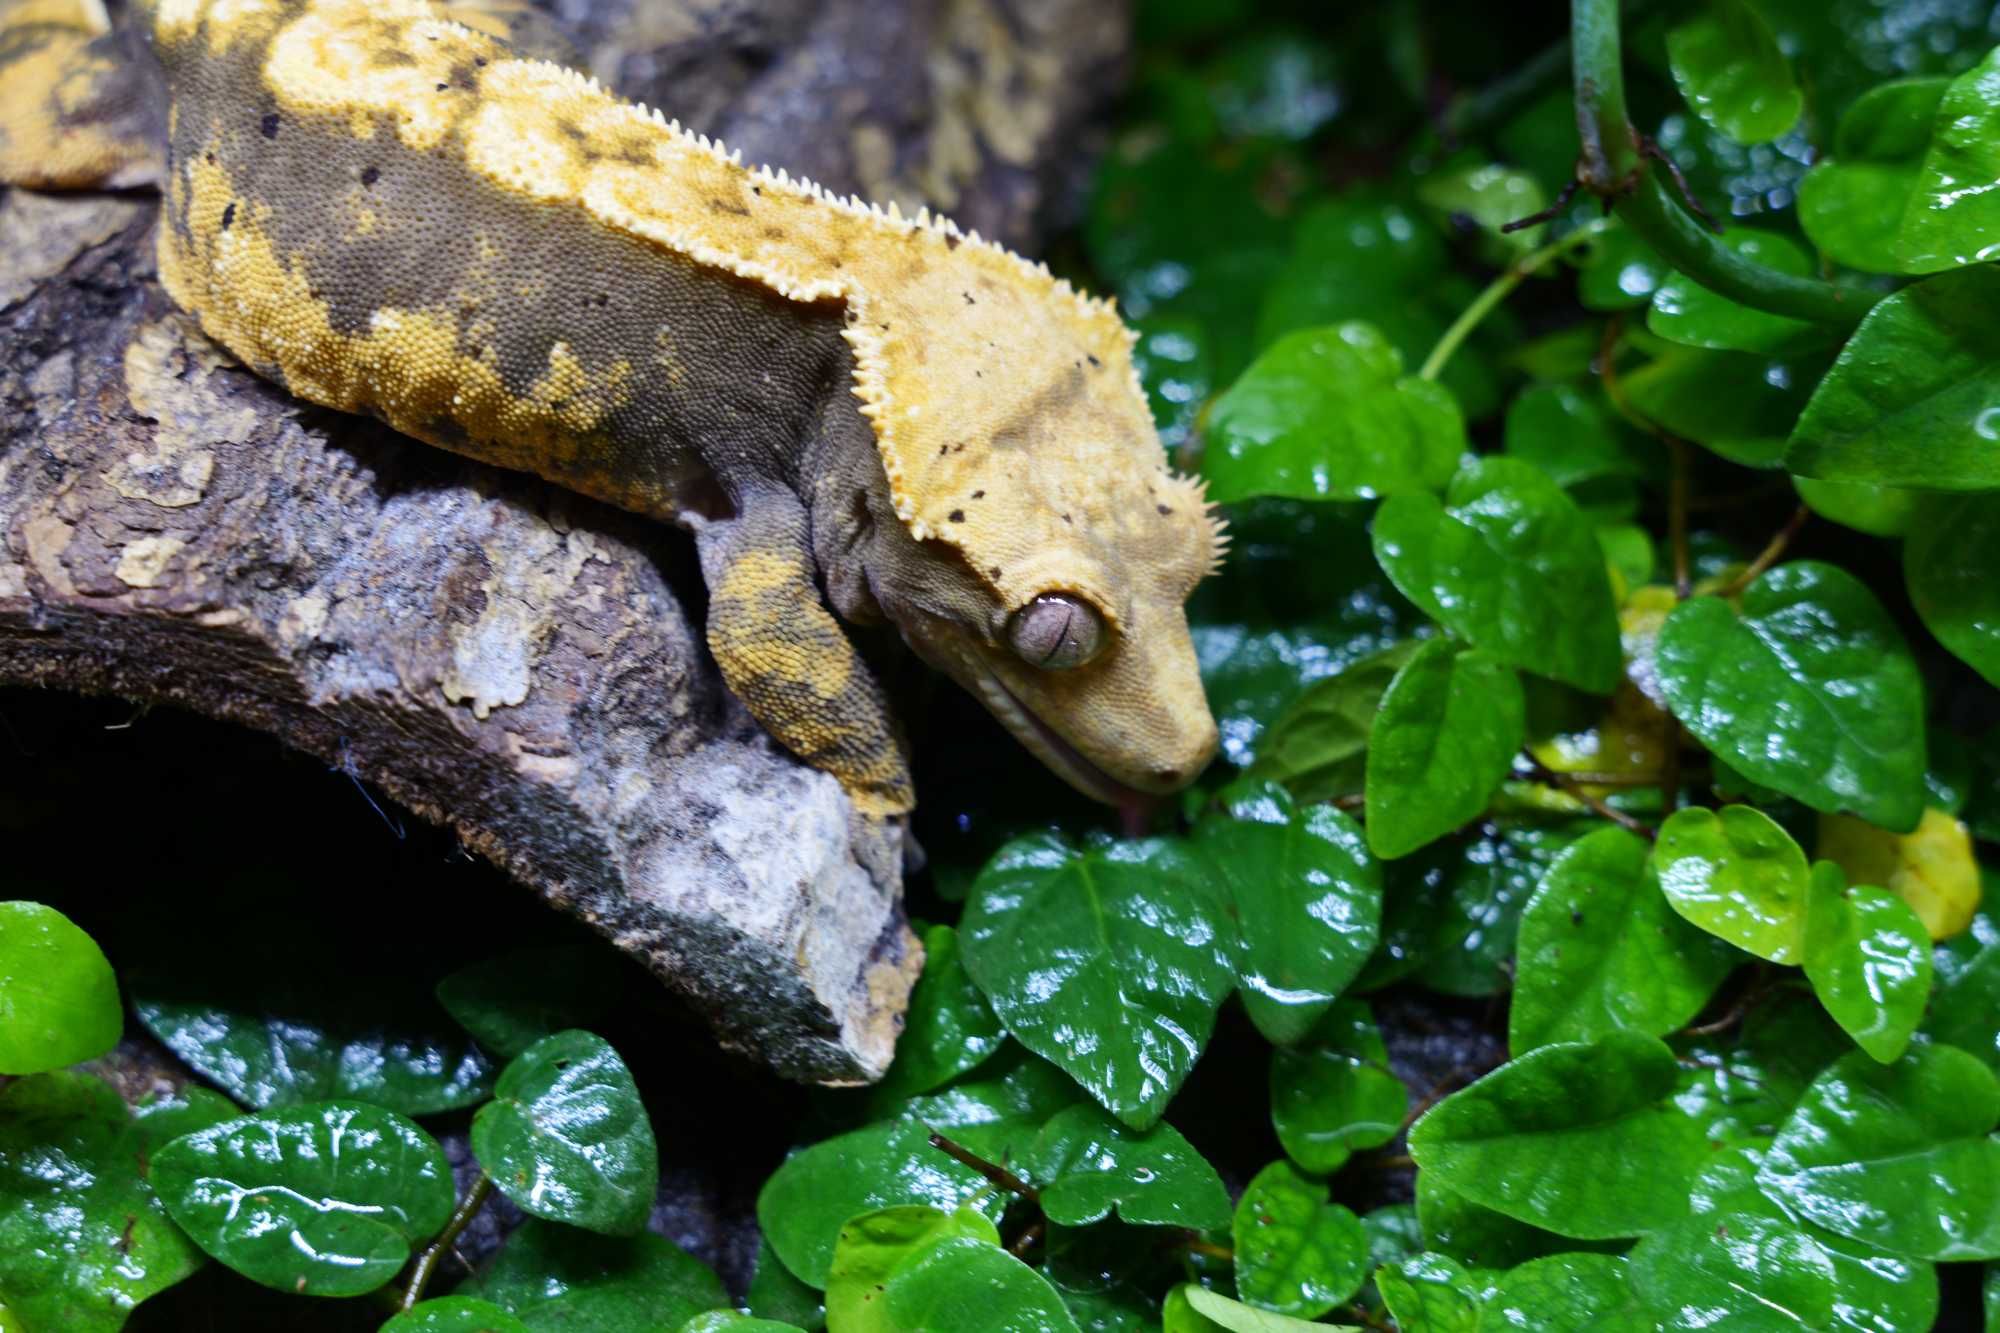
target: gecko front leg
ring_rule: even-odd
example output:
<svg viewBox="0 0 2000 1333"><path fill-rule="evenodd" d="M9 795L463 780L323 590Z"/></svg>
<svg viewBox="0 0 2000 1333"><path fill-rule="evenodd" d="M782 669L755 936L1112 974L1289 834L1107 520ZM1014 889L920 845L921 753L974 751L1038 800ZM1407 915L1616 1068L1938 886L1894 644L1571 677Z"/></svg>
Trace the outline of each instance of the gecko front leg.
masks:
<svg viewBox="0 0 2000 1333"><path fill-rule="evenodd" d="M775 487L743 495L736 517L702 522L696 538L710 597L706 641L730 689L777 740L807 762L837 777L862 814L882 820L908 813L915 805L910 775L882 691L837 620L821 601L812 566L806 511L791 493Z"/></svg>

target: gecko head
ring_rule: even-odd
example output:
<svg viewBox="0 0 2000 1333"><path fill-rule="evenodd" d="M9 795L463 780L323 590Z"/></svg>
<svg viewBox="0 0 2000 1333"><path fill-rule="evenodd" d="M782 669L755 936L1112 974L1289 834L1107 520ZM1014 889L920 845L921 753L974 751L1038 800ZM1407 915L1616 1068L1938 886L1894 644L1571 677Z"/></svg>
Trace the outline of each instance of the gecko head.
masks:
<svg viewBox="0 0 2000 1333"><path fill-rule="evenodd" d="M1128 494L1115 487L1085 497L1026 496L1010 522L984 525L1007 536L983 543L975 531L954 542L915 539L903 522L885 522L866 567L873 601L918 653L980 699L1023 745L1074 787L1099 801L1129 807L1184 786L1197 776L1215 752L1218 733L1204 694L1183 604L1215 558L1220 535L1195 484L1168 472L1156 463Z"/></svg>

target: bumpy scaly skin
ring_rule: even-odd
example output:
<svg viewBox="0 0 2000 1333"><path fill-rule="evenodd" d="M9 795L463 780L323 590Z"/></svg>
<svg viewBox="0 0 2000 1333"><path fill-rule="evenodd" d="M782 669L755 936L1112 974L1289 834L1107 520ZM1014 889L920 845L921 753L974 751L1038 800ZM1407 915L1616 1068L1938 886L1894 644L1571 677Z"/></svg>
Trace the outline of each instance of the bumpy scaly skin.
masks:
<svg viewBox="0 0 2000 1333"><path fill-rule="evenodd" d="M1167 471L1130 359L1130 336L1113 312L1015 256L924 215L910 220L760 169L557 66L530 59L420 0L159 0L151 33L171 97L160 273L170 293L246 364L312 402L378 416L406 434L694 529L712 594L708 640L730 686L782 743L841 779L864 813L890 817L911 808L908 774L879 689L820 596L852 621L890 620L920 653L961 680L1067 779L1104 800L1176 787L1195 775L1215 743L1181 606L1219 547L1197 486ZM1023 664L1005 646L1009 615L1049 591L1087 600L1108 624L1110 646L1086 667L1055 673Z"/></svg>

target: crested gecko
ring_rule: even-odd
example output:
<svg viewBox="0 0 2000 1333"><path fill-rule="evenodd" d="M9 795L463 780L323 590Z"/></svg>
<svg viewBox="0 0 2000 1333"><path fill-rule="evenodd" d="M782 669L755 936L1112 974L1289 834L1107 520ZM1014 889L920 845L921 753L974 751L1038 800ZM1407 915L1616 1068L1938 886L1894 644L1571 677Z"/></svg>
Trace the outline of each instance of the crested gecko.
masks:
<svg viewBox="0 0 2000 1333"><path fill-rule="evenodd" d="M1132 362L1132 336L1111 307L943 218L875 207L741 157L569 69L519 54L474 16L418 0L153 0L142 20L168 95L157 266L166 291L243 364L304 400L381 419L405 434L692 530L710 597L706 638L727 685L779 742L840 781L863 815L895 819L914 804L906 759L881 691L839 623L891 623L917 654L964 685L1052 770L1091 797L1124 805L1186 784L1216 748L1183 606L1224 545L1199 484L1169 470ZM129 183L146 175L121 99L104 91L116 68L78 0L17 0L1 22L0 179L49 186Z"/></svg>

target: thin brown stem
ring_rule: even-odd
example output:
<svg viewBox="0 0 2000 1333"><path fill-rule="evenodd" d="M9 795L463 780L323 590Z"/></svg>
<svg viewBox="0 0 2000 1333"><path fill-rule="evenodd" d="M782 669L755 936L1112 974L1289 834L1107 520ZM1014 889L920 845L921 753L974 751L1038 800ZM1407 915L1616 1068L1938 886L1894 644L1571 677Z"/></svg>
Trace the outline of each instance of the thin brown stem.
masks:
<svg viewBox="0 0 2000 1333"><path fill-rule="evenodd" d="M931 1145L976 1172L996 1186L1032 1202L1038 1202L1038 1191L1005 1167L987 1160L941 1134L934 1132L928 1137Z"/></svg>
<svg viewBox="0 0 2000 1333"><path fill-rule="evenodd" d="M1572 796L1597 814L1632 832L1650 840L1656 837L1656 829L1624 812L1616 810L1594 793L1590 792L1572 776L1560 773L1550 769L1524 748L1522 755L1528 765L1533 780Z"/></svg>
<svg viewBox="0 0 2000 1333"><path fill-rule="evenodd" d="M1023 1258L1043 1236L1046 1230L1046 1219L1038 1216L1026 1227L1008 1248L1009 1252L1017 1258Z"/></svg>
<svg viewBox="0 0 2000 1333"><path fill-rule="evenodd" d="M443 1229L417 1257L401 1300L401 1309L407 1311L421 1300L425 1289L445 1255L451 1251L458 1237L483 1208L492 1194L493 1184L490 1178L482 1172L460 1202Z"/></svg>
<svg viewBox="0 0 2000 1333"><path fill-rule="evenodd" d="M1733 597L1742 591L1779 561L1797 534L1814 515L1806 505L1800 505L1787 522L1770 540L1765 547L1748 566L1718 592L1723 597Z"/></svg>
<svg viewBox="0 0 2000 1333"><path fill-rule="evenodd" d="M1204 1240L1197 1236L1190 1235L1184 1243L1184 1248L1190 1252L1219 1260L1233 1262L1235 1256L1232 1248Z"/></svg>

